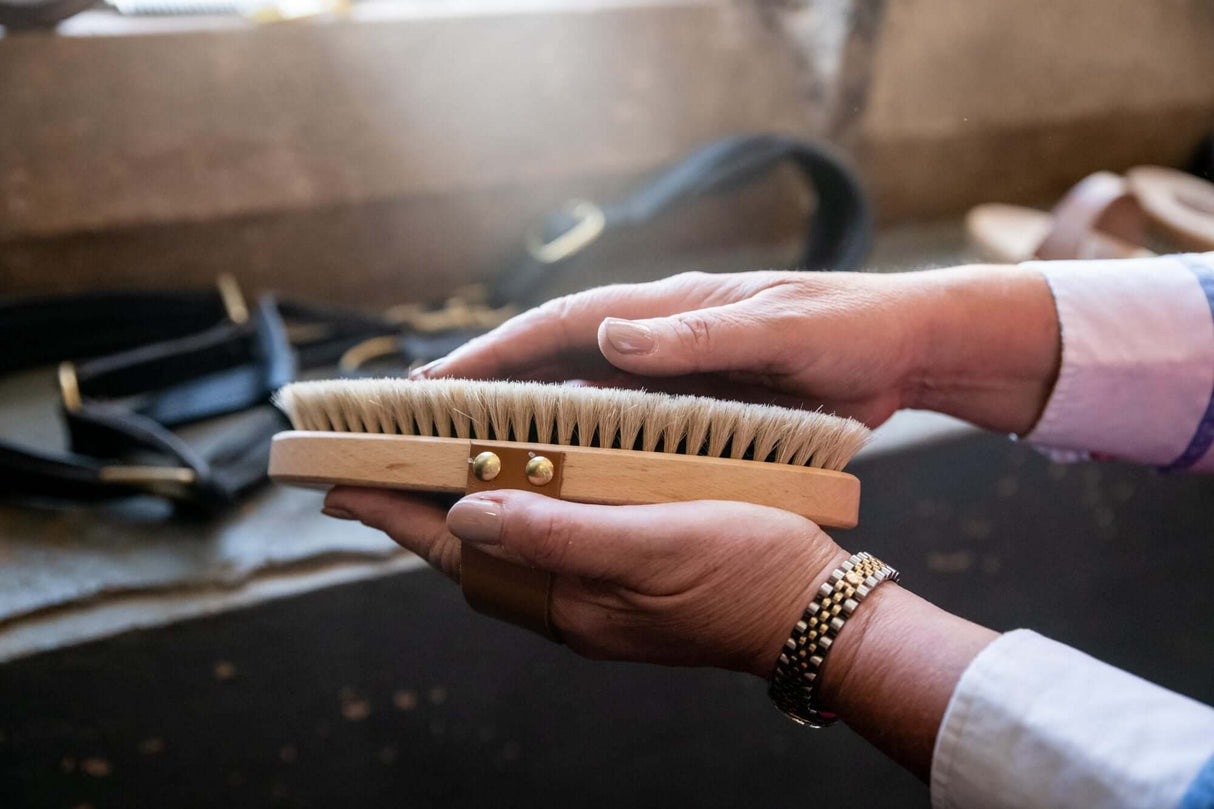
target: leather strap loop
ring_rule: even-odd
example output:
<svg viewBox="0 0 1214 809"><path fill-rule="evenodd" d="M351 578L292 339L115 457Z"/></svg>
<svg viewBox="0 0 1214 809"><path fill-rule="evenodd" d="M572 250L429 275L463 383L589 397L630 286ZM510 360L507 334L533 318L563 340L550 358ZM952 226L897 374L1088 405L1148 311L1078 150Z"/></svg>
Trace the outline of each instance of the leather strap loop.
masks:
<svg viewBox="0 0 1214 809"><path fill-rule="evenodd" d="M477 612L534 631L559 643L561 638L551 620L551 599L554 577L552 573L511 563L490 555L470 543L463 543L461 547L460 585L466 601Z"/></svg>
<svg viewBox="0 0 1214 809"><path fill-rule="evenodd" d="M461 547L461 587L466 601L475 611L537 632L556 642L561 643L559 632L551 617L551 600L555 575L549 572L509 562L489 555L475 545L463 543ZM559 499L563 477L564 454L559 452L545 453L549 473L543 483L533 481L527 474L528 463L536 459L536 453L504 442L472 442L469 448L466 493L507 489L531 491ZM474 459L491 453L494 457L493 473L480 477Z"/></svg>

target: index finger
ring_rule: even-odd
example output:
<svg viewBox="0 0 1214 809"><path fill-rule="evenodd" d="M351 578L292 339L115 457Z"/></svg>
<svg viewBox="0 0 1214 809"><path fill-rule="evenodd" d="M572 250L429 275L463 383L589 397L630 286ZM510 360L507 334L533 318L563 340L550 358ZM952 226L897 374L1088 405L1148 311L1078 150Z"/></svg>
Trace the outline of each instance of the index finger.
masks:
<svg viewBox="0 0 1214 809"><path fill-rule="evenodd" d="M607 317L630 319L658 317L702 306L728 292L721 283L704 283L704 274L685 274L649 283L605 286L552 300L515 317L496 329L465 344L446 357L420 369L414 375L428 377L449 376L476 379L524 376L541 367L563 369L565 377L597 378L613 369L599 352L597 334L600 323ZM725 281L726 277L717 275L714 280Z"/></svg>
<svg viewBox="0 0 1214 809"><path fill-rule="evenodd" d="M368 526L382 531L403 547L421 557L454 581L459 581L460 561L460 542L446 530L446 507L433 499L411 492L344 486L336 486L327 493L325 500L326 513L344 519L355 519Z"/></svg>

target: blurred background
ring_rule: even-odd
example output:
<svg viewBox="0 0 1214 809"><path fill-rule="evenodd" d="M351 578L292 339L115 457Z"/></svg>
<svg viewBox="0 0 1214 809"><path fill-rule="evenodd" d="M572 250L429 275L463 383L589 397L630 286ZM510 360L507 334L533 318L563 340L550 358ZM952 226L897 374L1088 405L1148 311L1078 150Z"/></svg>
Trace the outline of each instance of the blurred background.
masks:
<svg viewBox="0 0 1214 809"><path fill-rule="evenodd" d="M480 312L437 329L453 344L493 319L498 304L525 305L565 291L698 269L724 271L796 266L820 198L792 166L780 166L601 237L539 273L524 298L483 298L570 225L587 220L569 200L619 201L707 143L755 132L819 143L853 167L875 215L876 239L859 269L893 271L960 263L977 257L963 222L971 206L994 201L1047 208L1091 172L1160 164L1201 174L1214 162L1214 5L1201 0L980 3L944 0L0 0L0 295L11 301L62 301L101 290L212 293L218 278L251 306L264 294L377 319L387 311ZM317 493L256 487L222 509L186 518L159 496L92 504L7 498L0 506L0 806L662 806L812 805L827 795L864 794L869 806L928 806L927 790L844 728L808 734L773 711L759 683L737 675L591 662L467 611L458 592L379 534L321 518ZM900 415L852 467L865 483L861 525L839 541L898 559L908 585L941 606L999 629L1029 626L1193 697L1214 702L1210 533L1214 508L1209 484L1118 465L1054 467L1026 448L938 416ZM53 361L21 363L47 336L10 320L0 390L0 439L56 450L78 449ZM1187 608L1169 638L1108 625L1127 588L1156 585ZM1070 581L1042 581L1038 559L1070 549L1099 547ZM220 442L237 414L179 431L204 449ZM1179 591L1167 559L1193 558ZM307 371L330 373L340 351Z"/></svg>

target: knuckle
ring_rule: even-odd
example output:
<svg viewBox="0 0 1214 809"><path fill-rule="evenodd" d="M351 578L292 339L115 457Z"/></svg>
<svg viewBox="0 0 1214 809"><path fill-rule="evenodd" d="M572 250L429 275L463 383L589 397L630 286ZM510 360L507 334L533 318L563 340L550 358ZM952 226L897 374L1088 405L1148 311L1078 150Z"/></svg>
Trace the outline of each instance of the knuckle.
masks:
<svg viewBox="0 0 1214 809"><path fill-rule="evenodd" d="M448 576L458 576L459 566L459 555L460 546L458 542L454 540L444 526L434 530L426 548L425 558L430 565Z"/></svg>
<svg viewBox="0 0 1214 809"><path fill-rule="evenodd" d="M584 325L582 321L587 313L593 312L598 305L601 294L599 290L590 291L567 295L552 299L542 304L535 310L538 321L551 325L559 341L566 344L576 341L580 330Z"/></svg>
<svg viewBox="0 0 1214 809"><path fill-rule="evenodd" d="M521 523L520 532L528 536L526 551L519 549L532 563L541 568L554 571L562 569L573 538L569 523L558 514L550 510L544 510L539 512L529 511Z"/></svg>
<svg viewBox="0 0 1214 809"><path fill-rule="evenodd" d="M538 307L537 314L544 318L559 321L569 317L578 304L576 295L567 295L548 300Z"/></svg>
<svg viewBox="0 0 1214 809"><path fill-rule="evenodd" d="M709 278L709 274L702 271L686 271L670 277L669 282L675 286L697 286L705 281Z"/></svg>
<svg viewBox="0 0 1214 809"><path fill-rule="evenodd" d="M710 274L700 271L686 271L666 278L653 283L655 290L668 294L673 293L684 296L697 297L702 296L706 290L710 290L719 285L721 281L720 277L711 279Z"/></svg>
<svg viewBox="0 0 1214 809"><path fill-rule="evenodd" d="M462 548L458 542L448 539L444 544L439 556L439 569L448 577L458 582L460 577Z"/></svg>
<svg viewBox="0 0 1214 809"><path fill-rule="evenodd" d="M701 314L693 312L679 316L674 323L676 335L683 347L693 353L700 354L711 353L716 329L711 320Z"/></svg>

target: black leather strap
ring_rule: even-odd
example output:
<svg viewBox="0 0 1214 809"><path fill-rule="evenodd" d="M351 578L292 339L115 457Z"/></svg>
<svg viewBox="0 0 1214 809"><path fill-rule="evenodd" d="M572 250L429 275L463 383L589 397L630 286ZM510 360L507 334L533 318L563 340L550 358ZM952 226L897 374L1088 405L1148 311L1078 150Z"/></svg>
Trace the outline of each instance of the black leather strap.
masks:
<svg viewBox="0 0 1214 809"><path fill-rule="evenodd" d="M70 440L70 452L60 453L0 442L0 491L13 498L95 501L143 493L169 497L193 509L208 512L228 507L243 493L264 481L270 437L288 425L280 413L267 405L273 392L296 377L297 361L281 314L285 309L315 333L301 344L305 354L326 364L351 344L372 335L392 333L393 327L378 320L296 305L279 306L272 296L264 296L242 324L229 320L219 293L105 293L0 303L0 370L9 372L59 361L93 357L73 365L74 403L62 409ZM171 427L259 407L264 411L230 428L220 445L204 456L172 432Z"/></svg>
<svg viewBox="0 0 1214 809"><path fill-rule="evenodd" d="M81 360L198 333L227 319L220 295L215 290L205 291L159 292L146 291L120 292L100 291L86 294L35 298L19 298L0 302L0 344L5 350L0 353L0 374L69 359Z"/></svg>
<svg viewBox="0 0 1214 809"><path fill-rule="evenodd" d="M583 247L612 232L647 224L678 207L710 194L725 192L759 180L781 165L791 165L799 171L816 202L806 222L806 246L796 268L811 270L857 270L871 248L875 220L859 179L843 158L824 144L777 135L760 134L726 138L704 146L615 203L595 206L602 215L601 233L586 241ZM533 248L508 272L501 274L489 301L494 307L510 303L538 304L543 284L554 271L567 272L567 265L583 251L576 249L557 261L541 261ZM543 244L550 244L586 222L569 208L549 216L541 230Z"/></svg>

